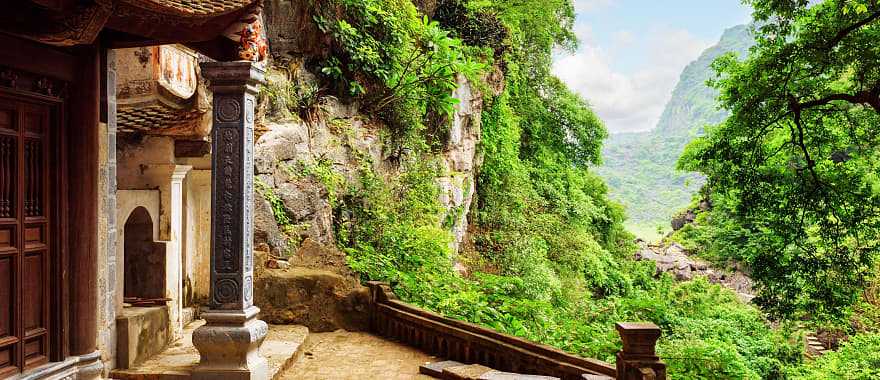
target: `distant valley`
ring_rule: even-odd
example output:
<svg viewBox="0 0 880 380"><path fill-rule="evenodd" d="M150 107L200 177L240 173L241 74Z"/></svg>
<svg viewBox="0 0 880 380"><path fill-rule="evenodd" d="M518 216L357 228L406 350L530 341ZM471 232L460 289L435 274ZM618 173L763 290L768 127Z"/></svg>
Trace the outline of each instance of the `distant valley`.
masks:
<svg viewBox="0 0 880 380"><path fill-rule="evenodd" d="M676 163L684 147L693 139L703 133L703 127L722 122L727 116L726 111L719 110L716 103L717 91L707 86L706 81L715 76L710 64L719 56L732 52L744 56L753 42L748 26L742 25L727 29L718 44L704 51L700 57L685 68L673 93L655 129L645 132L613 134L606 140L603 154L604 164L597 170L609 185L611 197L626 206L628 216L627 227L643 239L654 240L662 236L658 228L665 231L670 229L670 219L691 202L693 195L704 185L704 179L697 174L680 172L675 169Z"/></svg>

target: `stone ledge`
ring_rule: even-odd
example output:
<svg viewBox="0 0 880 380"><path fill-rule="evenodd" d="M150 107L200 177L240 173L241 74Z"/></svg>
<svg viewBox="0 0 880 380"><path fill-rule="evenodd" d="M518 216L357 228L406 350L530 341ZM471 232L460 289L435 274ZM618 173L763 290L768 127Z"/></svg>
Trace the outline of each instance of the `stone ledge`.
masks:
<svg viewBox="0 0 880 380"><path fill-rule="evenodd" d="M183 332L183 339L174 343L161 353L151 358L136 368L125 370L113 370L110 377L119 380L191 380L192 371L199 362L199 354L192 342L192 334L195 329L203 325L205 321L199 320L188 325ZM309 333L307 328L302 326L289 326L271 325L267 336L260 349L261 355L269 361L269 371L272 379L279 378L282 373L289 368L302 356L304 344L308 338Z"/></svg>

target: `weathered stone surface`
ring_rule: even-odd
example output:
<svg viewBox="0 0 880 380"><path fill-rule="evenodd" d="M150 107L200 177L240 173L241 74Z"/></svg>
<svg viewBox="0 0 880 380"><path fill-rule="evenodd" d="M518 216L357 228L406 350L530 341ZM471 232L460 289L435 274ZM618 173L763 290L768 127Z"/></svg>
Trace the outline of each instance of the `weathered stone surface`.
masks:
<svg viewBox="0 0 880 380"><path fill-rule="evenodd" d="M464 364L456 361L442 361L440 362L427 363L419 367L419 372L422 374L438 378L442 376L445 368L464 366Z"/></svg>
<svg viewBox="0 0 880 380"><path fill-rule="evenodd" d="M369 297L367 289L360 286L354 278L327 271L295 267L286 271L266 268L257 278L255 286L256 303L262 309L261 318L271 323L280 324L295 324L307 326L311 331L320 332L334 331L338 329L353 331L367 330L369 320L367 312Z"/></svg>
<svg viewBox="0 0 880 380"><path fill-rule="evenodd" d="M419 374L419 366L428 362L435 362L439 359L410 346L362 332L349 332L341 330L327 333L311 333L306 345L304 358L277 380L433 380L429 376Z"/></svg>
<svg viewBox="0 0 880 380"><path fill-rule="evenodd" d="M303 239L307 237L325 244L333 244L332 208L329 202L327 189L313 178L303 178L299 179L288 179L289 182L280 183L276 189L276 194L283 202L286 209L292 217L294 225L300 227L298 232Z"/></svg>
<svg viewBox="0 0 880 380"><path fill-rule="evenodd" d="M381 137L381 126L365 123L358 113L356 104L344 103L334 98L326 98L321 105L322 118L308 122L297 120L268 120L266 124L268 131L258 139L255 151L255 172L284 202L285 207L292 214L301 238L307 237L326 244L333 242L332 215L325 186L302 169L317 163L329 164L351 184L356 184L364 157L368 158L374 169L381 177L390 178L400 176L401 162L405 162L407 151L400 155L390 154ZM472 88L466 78L458 77L458 86L453 95L459 99L450 127L448 138L440 157L445 175L437 179L441 192L440 201L446 210L445 219L454 236L451 248L458 250L467 231L468 216L475 192L475 177L482 160L477 148L481 139L480 113L483 106L482 94ZM283 244L272 228L257 225L257 230L268 234L265 240L276 255ZM296 74L300 81L312 80L301 67Z"/></svg>
<svg viewBox="0 0 880 380"><path fill-rule="evenodd" d="M465 365L461 366L456 366L448 367L443 369L443 378L449 380L479 380L484 375L490 372L496 372L491 368L480 365Z"/></svg>
<svg viewBox="0 0 880 380"><path fill-rule="evenodd" d="M266 199L260 196L255 196L254 207L254 243L257 251L262 250L271 252L274 256L281 257L285 256L289 249L289 239L280 229L275 221L270 204ZM255 258L255 263L259 266L261 261ZM264 256L263 260L267 259Z"/></svg>
<svg viewBox="0 0 880 380"><path fill-rule="evenodd" d="M110 378L122 380L168 380L173 379L190 380L192 376L192 371L199 362L199 354L192 342L192 336L195 329L203 325L205 321L196 321L186 327L183 331L183 338L171 345L159 354L133 369L116 369L111 372ZM269 326L268 334L260 347L260 353L268 360L270 379L278 378L281 373L291 367L302 355L309 333L308 329L303 326Z"/></svg>
<svg viewBox="0 0 880 380"><path fill-rule="evenodd" d="M192 336L192 342L198 351L201 359L192 372L192 380L249 380L268 379L270 375L267 359L259 355L259 349L268 333L268 325L255 317L259 310L249 311L222 311L212 310L203 314L206 324L195 330Z"/></svg>
<svg viewBox="0 0 880 380"><path fill-rule="evenodd" d="M534 375L528 375L505 372L493 371L482 375L478 380L561 380L557 377Z"/></svg>
<svg viewBox="0 0 880 380"><path fill-rule="evenodd" d="M481 140L480 114L483 106L482 95L471 86L465 77L458 77L458 87L452 95L461 101L456 106L447 142L442 155L445 170L449 175L437 179L441 190L440 202L446 208L446 215L445 219L452 222L451 227L454 239L451 246L454 251L458 250L464 240L467 230L469 213L476 189L476 172L482 163L482 158L477 149Z"/></svg>
<svg viewBox="0 0 880 380"><path fill-rule="evenodd" d="M116 322L117 334L117 367L123 369L132 368L144 362L151 357L161 352L171 341L171 332L169 328L169 315L167 306L162 307L124 308L117 318Z"/></svg>
<svg viewBox="0 0 880 380"><path fill-rule="evenodd" d="M306 55L317 57L323 56L329 47L330 41L328 37L318 29L313 19L313 13L309 8L308 2L280 0L267 0L264 4L264 12L268 40L272 54L277 58Z"/></svg>
<svg viewBox="0 0 880 380"><path fill-rule="evenodd" d="M359 282L355 277L356 274L348 267L345 253L341 251L332 245L326 245L311 239L304 239L296 253L289 260L291 264L296 267L329 271L340 275L346 279L346 283L353 287L359 286Z"/></svg>
<svg viewBox="0 0 880 380"><path fill-rule="evenodd" d="M705 276L711 283L720 284L736 292L742 301L749 302L754 298L752 281L745 272L746 269L737 264L733 270L729 272L716 269L701 259L690 256L688 251L682 246L676 243L669 245L650 245L644 242L640 242L641 247L634 257L638 260L646 260L653 261L656 266L656 274L669 273L679 281L689 281L698 276Z"/></svg>

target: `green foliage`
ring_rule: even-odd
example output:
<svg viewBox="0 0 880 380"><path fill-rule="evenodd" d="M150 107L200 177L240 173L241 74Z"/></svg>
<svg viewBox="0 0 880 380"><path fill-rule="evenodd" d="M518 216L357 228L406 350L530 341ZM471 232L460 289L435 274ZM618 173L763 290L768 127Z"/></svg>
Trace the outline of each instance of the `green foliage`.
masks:
<svg viewBox="0 0 880 380"><path fill-rule="evenodd" d="M326 159L320 159L315 162L308 164L301 164L299 175L306 176L311 176L317 179L324 187L328 193L328 199L331 206L336 206L339 202L340 193L344 191L347 187L345 179L341 174L333 170L333 166L332 162ZM287 172L292 176L296 176L295 170L287 166Z"/></svg>
<svg viewBox="0 0 880 380"><path fill-rule="evenodd" d="M261 99L260 104L266 104L266 113L272 117L288 118L295 117L303 120L310 121L320 118L322 110L321 106L325 96L324 91L319 85L302 81L289 70L273 70L269 72L267 84L261 87L260 95Z"/></svg>
<svg viewBox="0 0 880 380"><path fill-rule="evenodd" d="M335 82L343 84L340 90L347 91L348 95L362 97L365 112L379 114L396 132L392 137L403 142L425 135L429 143L435 144L445 138L445 125L458 101L451 95L456 86L456 74L475 77L483 66L470 58L460 40L451 37L438 23L419 16L413 4L407 0L314 0L315 20L319 28L331 37L333 55L323 64L322 73Z"/></svg>
<svg viewBox="0 0 880 380"><path fill-rule="evenodd" d="M402 175L383 179L364 154L356 183L336 188L334 177L317 167L312 174L334 187L334 219L337 244L348 254L349 265L366 279L390 281L402 300L448 315L589 357L612 361L621 343L613 325L620 321L652 321L663 328L660 350L675 379L780 379L787 366L799 363L801 342L784 329L775 331L756 308L741 303L734 293L701 279L681 284L666 275L654 278L654 264L632 261L633 237L623 229L624 209L609 199L607 187L590 166L601 163L601 142L608 134L587 103L550 74L553 53L577 45L573 34L574 10L571 0L459 1L440 6L449 12L441 25L418 17L408 0L335 0L321 7L317 21L333 39L334 51L324 66L326 76L339 79L371 106L383 108L393 136L406 135L412 147L432 146L444 116L454 82L437 85L413 69L463 60L452 56L431 62L441 49L463 54L469 50L443 29L478 46L495 48L495 64L504 69L504 90L497 96L487 95L481 121L483 162L476 185L477 200L472 217L473 250L453 256L436 178L441 173L433 152L421 148L401 157ZM477 41L476 30L493 30L499 21L506 32L486 35L507 42L497 46ZM409 90L383 107L382 99L409 75L422 78L397 88ZM478 263L465 278L451 269L456 258Z"/></svg>
<svg viewBox="0 0 880 380"><path fill-rule="evenodd" d="M433 182L439 171L435 161L425 157L409 164L402 176L389 184L376 174L369 161L362 162L358 183L350 186L334 208L337 242L347 252L350 267L364 275L366 279L396 282L422 276L424 273L451 272L449 244L451 240L450 233L440 227L439 187Z"/></svg>
<svg viewBox="0 0 880 380"><path fill-rule="evenodd" d="M812 362L791 371L789 379L794 380L868 380L880 377L880 334L866 334L856 336L850 341L844 344L838 351L827 354Z"/></svg>
<svg viewBox="0 0 880 380"><path fill-rule="evenodd" d="M284 204L283 200L279 197L269 185L259 178L254 178L254 185L256 192L266 199L270 204L273 217L280 230L287 236L288 244L291 251L299 242L296 232L299 226L293 223L289 212Z"/></svg>
<svg viewBox="0 0 880 380"><path fill-rule="evenodd" d="M709 129L707 136L689 145L681 160L680 168L704 172L715 198L723 198L729 206L715 216L729 221L733 247L744 250L760 292L757 302L777 316L794 317L806 314L815 319L840 319L848 314L872 275L880 241L880 201L878 136L876 126L880 120L880 47L875 43L880 36L880 6L876 2L827 0L811 6L805 1L780 1L752 0L760 26L756 32L758 43L746 61L727 55L713 65L720 75L711 83L720 90L720 104L732 114L725 122Z"/></svg>
<svg viewBox="0 0 880 380"><path fill-rule="evenodd" d="M451 31L455 37L460 39L469 46L493 49L493 58L501 60L509 49L509 33L505 25L491 9L480 8L476 9L466 0L439 0L433 18L444 28Z"/></svg>

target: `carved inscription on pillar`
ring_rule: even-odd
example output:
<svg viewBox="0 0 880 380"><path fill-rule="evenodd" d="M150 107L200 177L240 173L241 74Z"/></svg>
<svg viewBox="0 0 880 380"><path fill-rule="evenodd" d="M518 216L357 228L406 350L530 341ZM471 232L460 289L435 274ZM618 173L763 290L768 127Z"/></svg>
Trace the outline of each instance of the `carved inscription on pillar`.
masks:
<svg viewBox="0 0 880 380"><path fill-rule="evenodd" d="M255 98L258 84L262 81L263 73L246 62L204 63L201 71L210 82L211 89L214 93L212 168L213 172L212 205L212 268L211 309L244 310L253 306L253 205L253 149L254 140L253 131Z"/></svg>
<svg viewBox="0 0 880 380"><path fill-rule="evenodd" d="M214 165L215 175L215 198L216 227L221 234L215 236L215 272L225 274L239 273L241 254L236 243L241 226L242 190L240 185L241 181L241 164L242 158L240 154L241 141L238 128L230 127L215 127L216 147L214 161L218 165Z"/></svg>

